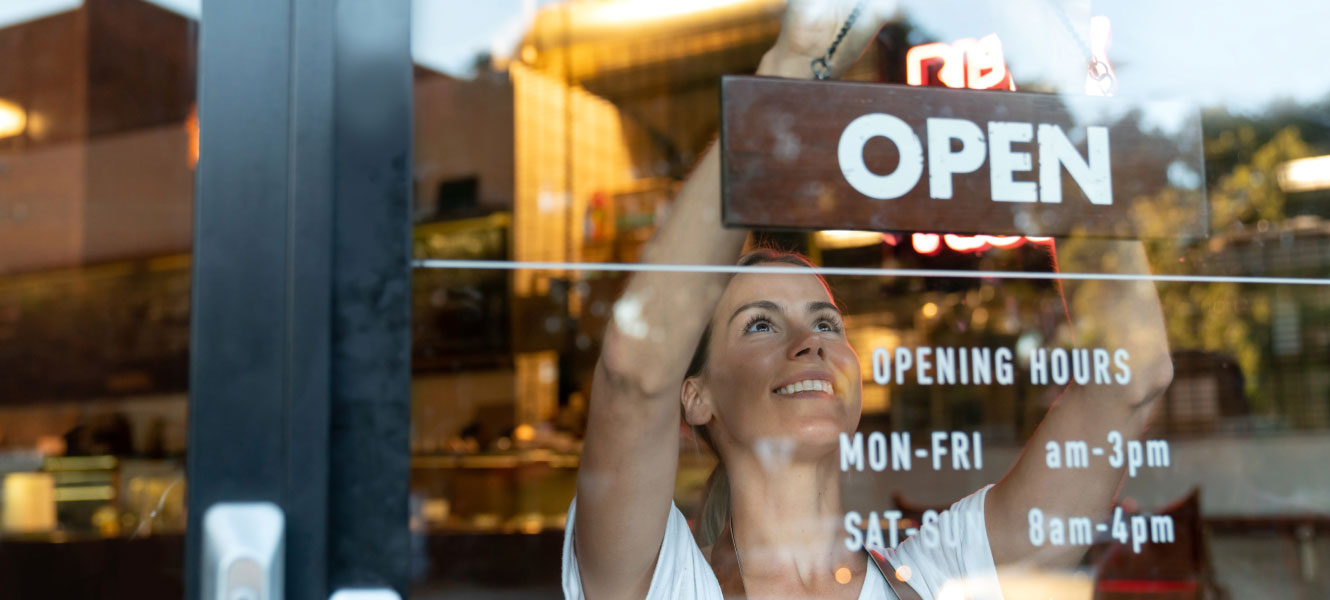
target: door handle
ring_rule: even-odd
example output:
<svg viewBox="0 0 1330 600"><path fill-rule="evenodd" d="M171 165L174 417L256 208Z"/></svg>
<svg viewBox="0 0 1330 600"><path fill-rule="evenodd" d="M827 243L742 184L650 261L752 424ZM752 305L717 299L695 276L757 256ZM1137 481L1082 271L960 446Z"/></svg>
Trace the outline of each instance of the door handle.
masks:
<svg viewBox="0 0 1330 600"><path fill-rule="evenodd" d="M202 570L202 600L284 600L284 539L285 519L281 508L270 502L224 502L215 504L208 508L204 516L204 562Z"/></svg>

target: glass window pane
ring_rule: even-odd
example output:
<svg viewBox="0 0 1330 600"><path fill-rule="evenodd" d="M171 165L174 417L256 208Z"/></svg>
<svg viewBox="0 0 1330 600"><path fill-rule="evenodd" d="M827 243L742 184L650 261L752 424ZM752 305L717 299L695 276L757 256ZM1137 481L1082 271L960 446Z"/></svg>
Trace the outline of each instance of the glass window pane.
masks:
<svg viewBox="0 0 1330 600"><path fill-rule="evenodd" d="M942 599L968 585L1017 597L1208 597L1270 594L1317 597L1327 592L1326 477L1315 462L1330 441L1330 269L1330 71L1321 68L1323 5L1296 0L1258 6L1235 2L870 3L850 19L857 2L515 1L467 7L415 2L416 120L412 479L418 596L535 597L624 582L674 581L678 562L696 559L699 588L825 598L851 585L876 598L898 583ZM746 244L799 254L761 258L779 273L738 269L744 224L753 230ZM845 23L849 32L829 61L837 82L805 83ZM745 96L722 86L721 76L782 76L759 83ZM587 522L569 563L570 516ZM809 563L823 570L796 583L781 576ZM865 114L880 128L846 133ZM881 567L863 550L882 548ZM730 482L712 477L723 462Z"/></svg>
<svg viewBox="0 0 1330 600"><path fill-rule="evenodd" d="M13 597L82 598L133 593L136 597L177 598L183 594L186 436L193 176L198 157L198 129L195 109L197 21L148 2L12 0L0 9L0 136L0 373L0 479L4 479L0 531L0 579Z"/></svg>

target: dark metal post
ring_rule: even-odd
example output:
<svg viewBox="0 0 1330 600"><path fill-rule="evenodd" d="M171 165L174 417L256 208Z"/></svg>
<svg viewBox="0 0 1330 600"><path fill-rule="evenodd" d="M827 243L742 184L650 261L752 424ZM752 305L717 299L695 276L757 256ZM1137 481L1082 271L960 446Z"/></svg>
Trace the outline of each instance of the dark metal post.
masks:
<svg viewBox="0 0 1330 600"><path fill-rule="evenodd" d="M406 0L338 0L337 5L335 92L336 104L334 291L332 375L333 380L330 522L332 583L336 586L387 585L405 596L409 575L409 532L410 308L411 274L410 188L412 157L412 71L410 51L410 2Z"/></svg>
<svg viewBox="0 0 1330 600"><path fill-rule="evenodd" d="M341 585L386 585L406 594L408 560L409 392L409 191L411 82L409 0L204 0L201 24L199 109L202 143L196 195L191 344L187 598L198 598L203 514L209 506L222 501L269 500L282 507L287 517L286 598L322 600Z"/></svg>

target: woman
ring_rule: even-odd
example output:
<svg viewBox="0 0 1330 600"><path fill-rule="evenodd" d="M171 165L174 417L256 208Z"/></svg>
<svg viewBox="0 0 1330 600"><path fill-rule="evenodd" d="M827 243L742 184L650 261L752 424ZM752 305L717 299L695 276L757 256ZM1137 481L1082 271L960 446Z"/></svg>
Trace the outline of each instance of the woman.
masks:
<svg viewBox="0 0 1330 600"><path fill-rule="evenodd" d="M1003 479L951 507L962 538L958 547L930 547L911 538L893 549L880 549L881 566L847 546L840 493L839 434L857 429L861 395L859 361L845 337L839 311L824 282L814 274L774 274L755 271L735 275L689 272L641 272L634 275L616 305L593 380L584 453L564 545L564 591L569 598L608 598L933 598L951 581L968 581L967 598L1001 597L999 567L1016 564L1052 567L1076 562L1076 548L1033 547L1027 534L1027 512L1036 506L1047 516L1106 516L1123 473L1101 461L1086 469L1050 470L1043 465L1042 449L1048 440L1101 439L1109 429L1139 437L1172 374L1158 301L1150 283L1113 282L1065 286L1075 314L1091 315L1107 324L1129 318L1140 326L1096 329L1088 320L1076 322L1077 345L1128 349L1133 373L1130 385L1068 387L1030 442L1039 451L1022 457ZM668 218L644 252L644 263L731 265L744 244L746 232L724 229L719 222L720 163L713 146L685 184ZM728 477L728 501L712 525L724 524L715 543L700 549L673 502L681 412L687 423L706 432ZM758 74L805 77L849 14L852 3L790 1L780 39L764 58ZM1145 272L1146 262L1139 243L1100 242L1061 252L1062 263L1097 270L1081 256L1110 262L1120 272ZM843 39L830 67L842 73L874 35L886 15L869 7ZM795 264L788 256L762 252L745 258L752 266Z"/></svg>

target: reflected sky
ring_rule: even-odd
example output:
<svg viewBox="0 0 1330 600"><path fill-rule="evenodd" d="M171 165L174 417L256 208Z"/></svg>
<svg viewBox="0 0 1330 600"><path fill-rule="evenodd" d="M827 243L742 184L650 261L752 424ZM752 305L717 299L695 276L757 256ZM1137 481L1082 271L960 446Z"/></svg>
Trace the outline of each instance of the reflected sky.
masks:
<svg viewBox="0 0 1330 600"><path fill-rule="evenodd" d="M1259 3L1236 0L1208 0L1204 2L1153 2L1146 0L1117 0L1103 3L1103 13L1116 21L1141 25L1117 30L1115 46L1121 65L1119 75L1148 96L1187 96L1204 105L1228 104L1234 110L1249 111L1284 96L1303 103L1323 99L1330 91L1330 70L1324 66L1330 50L1324 31L1326 23L1330 23L1330 3L1319 1L1290 1ZM1150 14L1150 18L1128 18L1132 14Z"/></svg>
<svg viewBox="0 0 1330 600"><path fill-rule="evenodd" d="M200 13L202 0L143 0L167 9L197 20Z"/></svg>
<svg viewBox="0 0 1330 600"><path fill-rule="evenodd" d="M485 0L481 3L463 0L413 0L412 47L413 58L418 64L459 77L469 76L476 55L485 51L496 55L508 55L516 48L539 6L556 3L554 0Z"/></svg>
<svg viewBox="0 0 1330 600"><path fill-rule="evenodd" d="M1101 0L1090 5L1090 13L1108 16L1113 23L1113 42L1108 52L1121 82L1121 94L1152 99L1184 99L1204 106L1223 105L1240 112L1256 111L1272 101L1286 98L1305 103L1330 95L1330 70L1323 67L1330 50L1322 29L1330 20L1330 3L1311 0L1284 0L1259 4L1244 0L1191 0L1180 2L1156 2L1152 0ZM415 0L413 52L418 63L457 76L467 76L477 51L508 50L519 41L534 6L550 4L553 0L492 0L482 3L457 0ZM1002 28L1018 28L1034 39L1051 34L1062 35L1060 23L1052 18L1030 19L1029 14L1052 7L1050 0L905 0L901 5L923 30L944 42L963 37L978 37ZM1003 39L1017 77L1039 78L1039 66L1019 62L1019 55L1032 52L1017 39ZM1070 5L1090 3L1071 0Z"/></svg>
<svg viewBox="0 0 1330 600"><path fill-rule="evenodd" d="M1330 20L1330 3L1316 0L1282 0L1258 4L1245 0L1190 0L1179 2L1157 2L1153 0L1059 0L1070 16L1086 12L1107 16L1113 21L1113 42L1108 53L1120 79L1120 93L1150 99L1184 99L1204 106L1225 105L1238 112L1253 112L1276 100L1288 99L1305 104L1330 95L1330 70L1323 67L1330 50L1322 29ZM539 7L557 0L413 0L413 54L418 64L459 77L467 77L478 52L511 53ZM1010 67L1020 80L1042 78L1032 41L1048 35L1065 35L1061 22L1050 16L1055 0L902 0L902 7L922 30L942 41L981 36L1000 30L1018 32L1002 39ZM4 0L0 2L0 28L77 8L83 0ZM195 18L202 0L143 0ZM647 3L667 0L626 0Z"/></svg>
<svg viewBox="0 0 1330 600"><path fill-rule="evenodd" d="M76 8L82 4L82 0L4 0L0 5L0 28L44 17Z"/></svg>
<svg viewBox="0 0 1330 600"><path fill-rule="evenodd" d="M1075 17L1077 12L1108 16L1112 23L1112 41L1108 53L1120 82L1119 94L1148 99L1184 99L1203 106L1224 105L1238 112L1255 111L1274 100L1289 99L1303 103L1319 100L1330 94L1330 70L1323 65L1330 52L1324 33L1325 23L1330 23L1330 3L1314 0L1279 0L1257 4L1246 0L1194 0L1167 2L1148 0L1066 0L1067 14ZM1042 79L1038 56L1043 38L1066 35L1064 25L1052 14L1053 0L942 0L904 0L905 11L920 29L942 41L981 36L1003 29L1022 34L1002 37L1009 65L1018 80Z"/></svg>

